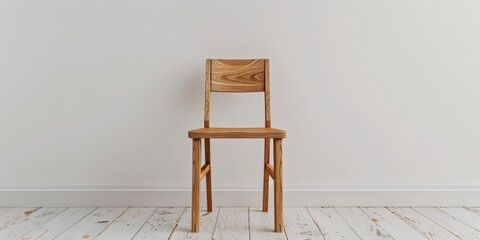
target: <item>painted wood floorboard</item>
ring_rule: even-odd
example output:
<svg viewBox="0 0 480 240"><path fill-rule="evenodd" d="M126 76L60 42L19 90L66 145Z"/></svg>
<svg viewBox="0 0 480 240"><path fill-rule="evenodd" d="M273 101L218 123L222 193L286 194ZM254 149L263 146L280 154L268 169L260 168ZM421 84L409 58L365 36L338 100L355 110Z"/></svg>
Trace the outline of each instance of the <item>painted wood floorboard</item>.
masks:
<svg viewBox="0 0 480 240"><path fill-rule="evenodd" d="M25 218L32 214L36 211L40 209L41 208L14 208L7 211L0 215L0 231L12 224Z"/></svg>
<svg viewBox="0 0 480 240"><path fill-rule="evenodd" d="M361 239L382 240L391 240L395 239L391 236L382 228L370 217L363 211L360 208L351 207L347 208L335 208L345 220L350 227L354 230Z"/></svg>
<svg viewBox="0 0 480 240"><path fill-rule="evenodd" d="M129 208L127 211L115 220L113 222L96 240L107 240L111 239L120 240L131 240L142 227L146 222L149 217L155 212L155 208Z"/></svg>
<svg viewBox="0 0 480 240"><path fill-rule="evenodd" d="M221 208L218 216L216 225L213 236L213 239L218 240L235 240L250 239L249 224L248 207L242 207L240 208Z"/></svg>
<svg viewBox="0 0 480 240"><path fill-rule="evenodd" d="M327 240L361 240L359 237L342 217L334 208L330 207L323 208L322 206L318 208L307 208L311 215L315 223L320 230L323 236Z"/></svg>
<svg viewBox="0 0 480 240"><path fill-rule="evenodd" d="M97 238L100 234L104 231L119 217L126 212L127 208L98 208L80 221L64 232L59 236L54 239L69 240L74 240L83 239L88 240Z"/></svg>
<svg viewBox="0 0 480 240"><path fill-rule="evenodd" d="M6 212L12 209L13 208L0 208L0 215L1 215Z"/></svg>
<svg viewBox="0 0 480 240"><path fill-rule="evenodd" d="M289 240L325 240L320 230L316 225L307 209L304 207L300 208L284 208L284 225L285 231Z"/></svg>
<svg viewBox="0 0 480 240"><path fill-rule="evenodd" d="M157 208L133 238L135 240L160 239L168 239L177 225L178 222L185 210L185 208Z"/></svg>
<svg viewBox="0 0 480 240"><path fill-rule="evenodd" d="M458 236L463 240L480 240L480 232L454 217L437 208L429 207L431 208L413 208L418 212L428 218L435 222L442 227Z"/></svg>
<svg viewBox="0 0 480 240"><path fill-rule="evenodd" d="M373 221L374 221L391 236L395 239L418 240L423 240L427 239L413 228L387 209L385 208L361 208L367 215L371 217Z"/></svg>
<svg viewBox="0 0 480 240"><path fill-rule="evenodd" d="M174 240L189 240L193 239L198 240L208 240L212 239L219 211L219 208L213 208L213 212L207 212L206 208L202 208L201 211L200 223L201 229L199 233L194 233L190 231L191 227L191 208L187 208L183 214L172 234L169 239Z"/></svg>
<svg viewBox="0 0 480 240"><path fill-rule="evenodd" d="M439 209L470 226L478 231L480 231L480 214L469 210L465 208L456 207L448 208L444 207Z"/></svg>
<svg viewBox="0 0 480 240"><path fill-rule="evenodd" d="M41 226L62 212L66 210L66 208L42 208L29 215L22 219L11 224L0 231L0 239L18 239L27 233Z"/></svg>
<svg viewBox="0 0 480 240"><path fill-rule="evenodd" d="M54 239L68 229L81 220L87 216L95 210L95 208L70 208L65 211L61 213L48 222L39 227L23 236L21 240L43 240Z"/></svg>
<svg viewBox="0 0 480 240"><path fill-rule="evenodd" d="M271 207L268 212L262 212L262 208L249 208L250 230L250 240L287 240L285 233L276 233L273 228L274 224L274 211Z"/></svg>
<svg viewBox="0 0 480 240"><path fill-rule="evenodd" d="M422 208L398 207L298 207L284 209L284 233L273 232L273 208L267 214L258 207L216 207L210 214L205 208L201 208L201 228L199 233L190 233L191 215L190 208L174 208L170 207L150 208L33 208L0 208L0 240L70 240L118 240L129 239L140 240L166 239L177 240L228 240L232 239L245 240L353 240L464 240L480 240L480 208L442 207L426 207Z"/></svg>
<svg viewBox="0 0 480 240"><path fill-rule="evenodd" d="M461 240L462 238L453 234L431 220L411 208L401 207L396 208L390 207L389 210L394 214L421 234L426 238L430 240L438 239L439 240Z"/></svg>

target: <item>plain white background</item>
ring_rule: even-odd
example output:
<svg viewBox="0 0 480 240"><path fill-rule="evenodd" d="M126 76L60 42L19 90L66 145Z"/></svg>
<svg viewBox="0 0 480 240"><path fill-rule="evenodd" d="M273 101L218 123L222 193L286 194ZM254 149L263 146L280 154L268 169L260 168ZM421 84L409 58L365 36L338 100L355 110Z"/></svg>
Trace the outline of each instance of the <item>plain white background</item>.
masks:
<svg viewBox="0 0 480 240"><path fill-rule="evenodd" d="M54 1L0 1L0 187L4 189L41 188L120 188L189 189L191 182L191 143L186 131L203 126L204 74L206 58L271 58L272 126L288 130L284 145L284 180L286 189L363 188L459 188L478 189L480 185L480 13L480 1L429 0L253 1ZM263 144L261 140L212 140L213 179L215 188L260 189L262 181ZM263 94L213 94L211 126L263 126Z"/></svg>

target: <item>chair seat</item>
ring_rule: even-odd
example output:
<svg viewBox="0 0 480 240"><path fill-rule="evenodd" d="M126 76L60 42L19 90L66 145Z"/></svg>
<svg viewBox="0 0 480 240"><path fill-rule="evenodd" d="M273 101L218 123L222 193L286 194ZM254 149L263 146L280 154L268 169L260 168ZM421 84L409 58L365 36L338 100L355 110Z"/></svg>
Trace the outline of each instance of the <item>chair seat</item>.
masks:
<svg viewBox="0 0 480 240"><path fill-rule="evenodd" d="M286 132L283 130L272 128L201 128L199 129L192 130L188 132L188 137L191 138L286 138Z"/></svg>

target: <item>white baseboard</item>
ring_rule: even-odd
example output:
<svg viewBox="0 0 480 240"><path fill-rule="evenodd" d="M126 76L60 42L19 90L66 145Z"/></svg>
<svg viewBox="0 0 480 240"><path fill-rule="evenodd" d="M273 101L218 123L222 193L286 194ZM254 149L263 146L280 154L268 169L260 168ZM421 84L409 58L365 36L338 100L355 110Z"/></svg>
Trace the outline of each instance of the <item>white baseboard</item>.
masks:
<svg viewBox="0 0 480 240"><path fill-rule="evenodd" d="M284 188L284 206L290 206L480 206L480 187L318 187L310 188ZM44 188L40 187L20 188L0 188L0 207L44 206L69 207L144 206L190 206L191 192L189 188L156 188L134 187L72 187L68 188L52 187ZM260 188L216 188L213 193L214 206L260 206L262 202L262 193ZM204 191L202 193L202 203L205 203ZM270 201L273 205L273 193L271 192Z"/></svg>

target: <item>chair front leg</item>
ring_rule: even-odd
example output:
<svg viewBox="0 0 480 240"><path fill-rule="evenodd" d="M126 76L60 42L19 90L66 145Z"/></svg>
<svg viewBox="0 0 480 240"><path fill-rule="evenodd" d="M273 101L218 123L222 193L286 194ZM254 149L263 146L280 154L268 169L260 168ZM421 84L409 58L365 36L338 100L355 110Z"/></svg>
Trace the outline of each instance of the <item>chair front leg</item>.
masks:
<svg viewBox="0 0 480 240"><path fill-rule="evenodd" d="M274 203L275 211L274 216L275 228L275 232L282 232L283 228L283 192L282 159L282 139L274 139L274 176L275 174L274 181Z"/></svg>
<svg viewBox="0 0 480 240"><path fill-rule="evenodd" d="M200 229L200 189L201 161L200 163L201 157L201 139L193 139L192 160L192 206L191 211L192 215L191 224L191 232L198 232Z"/></svg>

